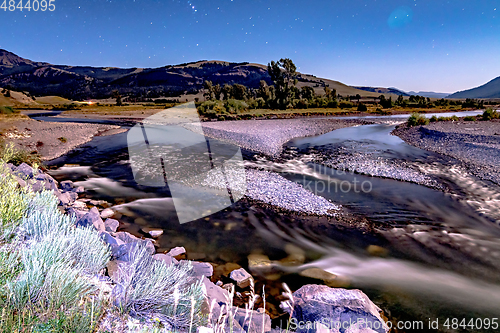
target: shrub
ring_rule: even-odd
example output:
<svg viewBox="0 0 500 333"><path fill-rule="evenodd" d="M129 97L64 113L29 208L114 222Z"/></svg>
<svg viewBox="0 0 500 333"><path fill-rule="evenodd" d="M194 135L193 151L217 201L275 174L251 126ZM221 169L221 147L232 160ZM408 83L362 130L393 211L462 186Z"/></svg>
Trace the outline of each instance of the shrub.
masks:
<svg viewBox="0 0 500 333"><path fill-rule="evenodd" d="M353 103L351 102L346 101L342 101L341 103L340 101L339 107L342 109L347 108L351 108L353 107Z"/></svg>
<svg viewBox="0 0 500 333"><path fill-rule="evenodd" d="M409 117L407 123L409 127L414 126L425 125L429 124L429 119L428 119L424 116L418 113L411 113L413 114Z"/></svg>
<svg viewBox="0 0 500 333"><path fill-rule="evenodd" d="M475 121L478 119L474 116L467 116L462 119L465 121Z"/></svg>
<svg viewBox="0 0 500 333"><path fill-rule="evenodd" d="M59 137L58 140L63 143L66 143L67 142L67 138L65 137Z"/></svg>
<svg viewBox="0 0 500 333"><path fill-rule="evenodd" d="M245 101L233 99L229 99L223 104L228 113L236 114L248 109L248 105Z"/></svg>
<svg viewBox="0 0 500 333"><path fill-rule="evenodd" d="M0 114L13 114L21 112L18 110L16 110L9 106L0 106Z"/></svg>
<svg viewBox="0 0 500 333"><path fill-rule="evenodd" d="M359 103L357 109L357 111L366 112L367 110L367 108L365 104L361 103Z"/></svg>
<svg viewBox="0 0 500 333"><path fill-rule="evenodd" d="M494 109L489 108L485 110L482 115L482 120L487 121L492 119L496 119L500 118L500 113L493 110Z"/></svg>
<svg viewBox="0 0 500 333"><path fill-rule="evenodd" d="M433 116L428 120L431 122L437 122L438 120L438 119L435 115Z"/></svg>

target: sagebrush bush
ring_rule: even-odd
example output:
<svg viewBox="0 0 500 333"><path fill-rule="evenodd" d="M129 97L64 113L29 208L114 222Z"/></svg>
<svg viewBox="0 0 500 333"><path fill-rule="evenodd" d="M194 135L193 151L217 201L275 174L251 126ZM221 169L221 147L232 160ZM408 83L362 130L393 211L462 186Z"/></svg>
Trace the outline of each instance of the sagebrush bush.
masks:
<svg viewBox="0 0 500 333"><path fill-rule="evenodd" d="M120 273L114 293L115 297L115 305L135 316L149 319L157 318L175 328L185 328L191 325L195 328L205 321L200 316L203 299L203 292L200 280L196 281L191 274L192 268L190 261L182 261L177 265L168 265L163 261L153 259L144 246L139 244L129 250L129 261L126 265L120 266ZM190 315L192 311L197 314L192 322Z"/></svg>

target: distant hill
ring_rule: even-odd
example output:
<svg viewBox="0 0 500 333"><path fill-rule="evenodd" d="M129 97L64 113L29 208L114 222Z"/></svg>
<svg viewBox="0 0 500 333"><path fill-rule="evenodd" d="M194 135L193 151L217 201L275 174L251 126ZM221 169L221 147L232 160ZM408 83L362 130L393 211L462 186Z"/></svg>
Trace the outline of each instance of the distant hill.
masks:
<svg viewBox="0 0 500 333"><path fill-rule="evenodd" d="M25 91L36 96L56 95L75 100L94 98L108 98L114 90L118 90L122 95L153 98L158 97L175 97L185 94L196 94L203 88L204 80L209 80L216 84L242 84L248 87L257 88L261 80L273 84L267 72L267 65L247 63L236 63L221 61L209 61L205 60L184 64L154 68L124 68L56 65L43 62L35 62L18 56L11 52L0 49L0 87L10 87L18 91ZM363 97L377 97L381 93L357 89L334 80L322 79L311 75L298 73L298 87L305 86L312 86L317 93L322 93L326 86L336 90L338 94L345 96L359 94Z"/></svg>
<svg viewBox="0 0 500 333"><path fill-rule="evenodd" d="M471 89L457 92L452 94L447 97L451 98L471 98L475 99L486 98L500 98L500 76L496 78L481 86Z"/></svg>
<svg viewBox="0 0 500 333"><path fill-rule="evenodd" d="M437 98L439 99L448 97L451 94L449 93L443 93L433 92L423 91L417 92L411 91L407 93L411 95L415 95L432 98Z"/></svg>
<svg viewBox="0 0 500 333"><path fill-rule="evenodd" d="M354 88L366 91L373 92L380 94L393 94L397 95L410 96L410 95L398 89L394 88L390 88L372 87L359 87L355 86Z"/></svg>

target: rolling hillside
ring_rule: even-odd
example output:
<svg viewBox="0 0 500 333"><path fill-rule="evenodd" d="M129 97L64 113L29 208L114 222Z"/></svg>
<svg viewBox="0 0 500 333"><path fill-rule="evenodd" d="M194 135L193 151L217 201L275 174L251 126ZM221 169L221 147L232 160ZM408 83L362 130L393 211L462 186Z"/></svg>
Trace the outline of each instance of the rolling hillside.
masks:
<svg viewBox="0 0 500 333"><path fill-rule="evenodd" d="M462 98L460 99L469 98L477 99L484 98L500 98L500 76L496 78L481 86L467 90L457 92L448 96L450 98Z"/></svg>

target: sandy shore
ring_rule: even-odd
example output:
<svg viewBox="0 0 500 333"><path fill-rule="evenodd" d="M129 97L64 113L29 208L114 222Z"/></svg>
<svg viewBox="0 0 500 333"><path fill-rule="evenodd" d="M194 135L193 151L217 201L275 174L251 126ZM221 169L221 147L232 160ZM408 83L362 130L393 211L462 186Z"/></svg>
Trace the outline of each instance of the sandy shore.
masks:
<svg viewBox="0 0 500 333"><path fill-rule="evenodd" d="M42 160L50 160L56 158L89 141L95 136L113 135L127 130L119 126L87 123L64 123L46 122L27 119L12 122L7 129L3 130L3 137L6 142L13 142L16 147L31 152L36 151L42 158Z"/></svg>
<svg viewBox="0 0 500 333"><path fill-rule="evenodd" d="M404 124L392 132L406 142L419 148L449 156L459 160L475 175L485 180L490 180L500 185L500 170L498 167L500 164L500 121L479 121L475 122L439 122L424 126L407 128Z"/></svg>

